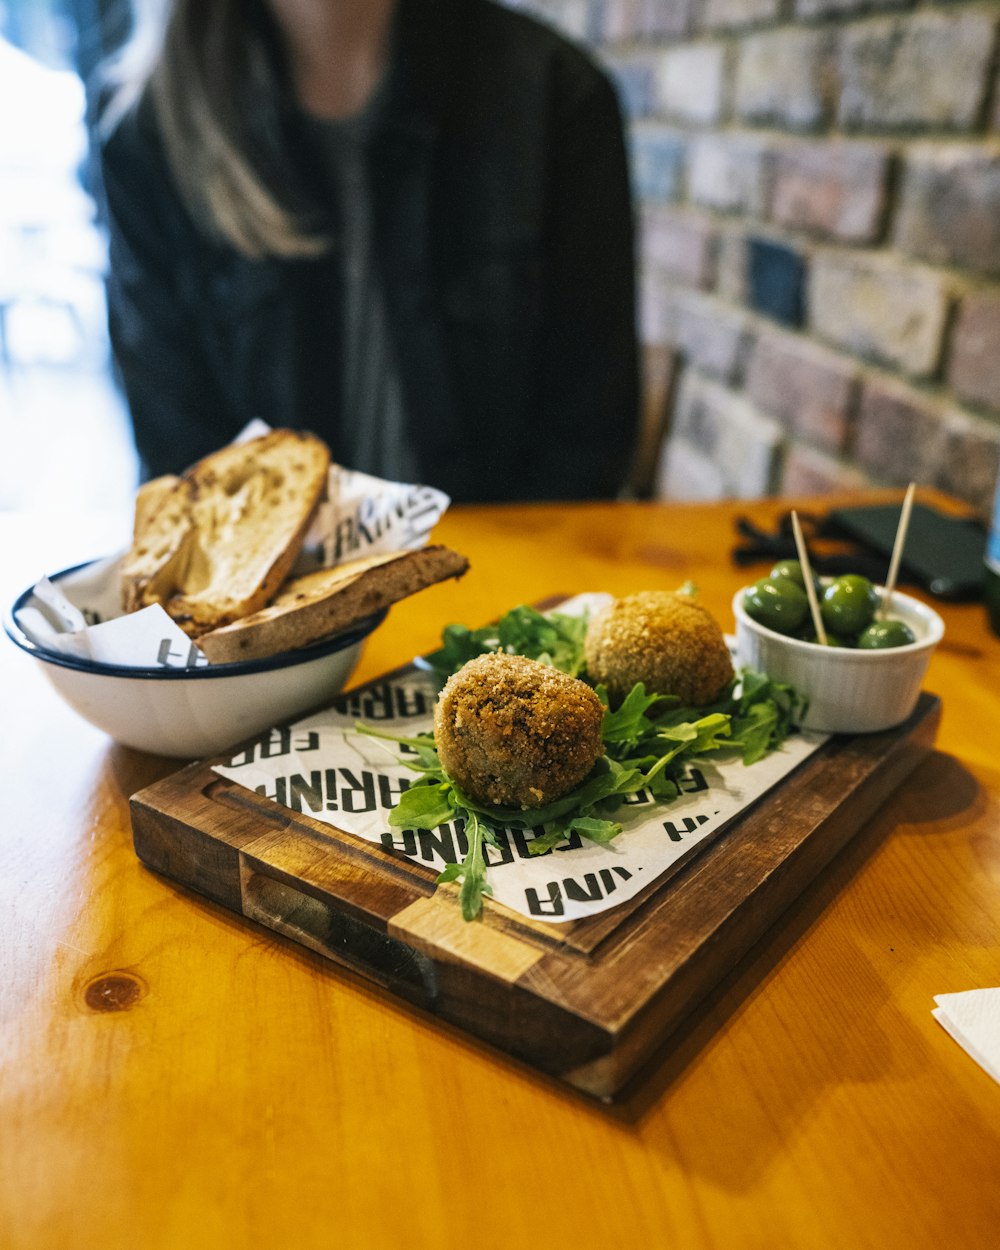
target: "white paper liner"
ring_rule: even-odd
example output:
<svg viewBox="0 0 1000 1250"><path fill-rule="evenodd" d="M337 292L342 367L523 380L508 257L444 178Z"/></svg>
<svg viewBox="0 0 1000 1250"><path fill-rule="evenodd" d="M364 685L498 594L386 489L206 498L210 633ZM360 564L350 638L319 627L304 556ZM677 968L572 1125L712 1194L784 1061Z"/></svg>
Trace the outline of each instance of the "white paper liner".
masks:
<svg viewBox="0 0 1000 1250"><path fill-rule="evenodd" d="M208 660L158 603L124 616L117 605L121 556L99 561L61 577L57 583L43 578L16 616L17 624L35 645L68 656L110 665L147 668L195 668L207 665Z"/></svg>
<svg viewBox="0 0 1000 1250"><path fill-rule="evenodd" d="M236 783L326 824L401 853L437 871L465 856L466 844L460 822L431 831L390 830L388 818L403 788L420 776L400 761L398 745L356 733L357 721L397 735L410 736L432 728L436 691L430 674L414 665L397 675L341 699L332 708L264 734L245 751L214 770ZM799 733L790 737L782 748L749 767L736 758L710 763L700 758L685 769L679 798L666 804L639 793L614 813L624 829L609 845L599 845L574 836L561 847L539 856L530 856L531 831L507 830L499 836L500 848L485 847L493 900L525 916L560 922L591 916L628 900L710 841L731 819L780 781L827 740L827 735ZM558 610L571 613L605 597L581 595Z"/></svg>

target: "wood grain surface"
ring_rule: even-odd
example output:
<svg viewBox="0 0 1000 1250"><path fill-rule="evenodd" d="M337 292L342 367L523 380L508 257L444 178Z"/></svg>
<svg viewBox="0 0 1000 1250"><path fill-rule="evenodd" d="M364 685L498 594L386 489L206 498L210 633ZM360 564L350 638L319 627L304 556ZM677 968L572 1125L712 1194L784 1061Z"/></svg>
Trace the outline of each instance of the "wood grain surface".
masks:
<svg viewBox="0 0 1000 1250"><path fill-rule="evenodd" d="M2 640L3 821L0 830L0 1245L11 1250L240 1247L739 1247L990 1247L1000 1224L1000 1088L932 1020L933 994L1000 985L1000 765L997 761L1000 642L989 633L979 605L943 606L947 632L925 683L943 702L936 750L715 989L621 1105L607 1109L396 1000L309 950L164 881L134 856L127 799L178 766L114 746L63 706L28 660ZM550 592L671 588L690 578L724 622L733 591L750 577L729 561L737 513L770 523L788 502L715 506L619 505L456 508L434 535L468 556L473 567L461 584L436 587L397 607L366 648L358 683L432 647L446 621L478 622ZM36 575L106 551L128 535L124 524L6 518L0 521L4 602Z"/></svg>

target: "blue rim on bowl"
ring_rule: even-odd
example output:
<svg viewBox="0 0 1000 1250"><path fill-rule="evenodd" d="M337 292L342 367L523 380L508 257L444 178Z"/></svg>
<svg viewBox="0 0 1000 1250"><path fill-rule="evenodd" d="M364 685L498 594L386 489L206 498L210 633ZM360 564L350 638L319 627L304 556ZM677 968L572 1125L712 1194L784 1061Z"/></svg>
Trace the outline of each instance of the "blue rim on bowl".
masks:
<svg viewBox="0 0 1000 1250"><path fill-rule="evenodd" d="M197 667L138 667L111 664L68 655L38 645L27 636L17 623L17 615L25 606L33 591L33 585L21 593L4 615L4 629L7 635L19 648L35 658L58 666L99 674L150 680L207 680L292 667L350 647L372 633L384 620L389 612L386 608L365 618L348 631L334 635L303 648L260 659L208 665ZM88 561L51 575L49 580L56 582L98 561Z"/></svg>

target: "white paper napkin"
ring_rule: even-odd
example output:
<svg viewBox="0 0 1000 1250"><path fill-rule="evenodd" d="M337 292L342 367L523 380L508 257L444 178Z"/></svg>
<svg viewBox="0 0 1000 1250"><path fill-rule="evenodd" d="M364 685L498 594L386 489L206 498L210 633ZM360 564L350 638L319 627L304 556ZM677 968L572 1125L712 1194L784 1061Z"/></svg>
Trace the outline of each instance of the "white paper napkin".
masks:
<svg viewBox="0 0 1000 1250"><path fill-rule="evenodd" d="M931 1013L953 1039L995 1080L1000 1082L1000 988L987 988L965 992L936 995L934 1000L938 1007Z"/></svg>

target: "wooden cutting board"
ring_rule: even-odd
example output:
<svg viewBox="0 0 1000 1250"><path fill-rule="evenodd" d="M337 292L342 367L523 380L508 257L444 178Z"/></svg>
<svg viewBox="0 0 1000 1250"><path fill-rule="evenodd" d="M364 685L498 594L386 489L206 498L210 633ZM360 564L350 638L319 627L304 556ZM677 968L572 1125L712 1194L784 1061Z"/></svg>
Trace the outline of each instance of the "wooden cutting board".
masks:
<svg viewBox="0 0 1000 1250"><path fill-rule="evenodd" d="M587 920L558 924L523 918L488 902L479 922L463 922L454 885L435 887L435 871L270 801L212 772L212 761L195 763L132 796L131 807L135 852L151 869L359 974L385 991L594 1096L611 1101L931 750L941 709L938 698L923 693L912 717L899 728L874 735L832 738L672 875L658 880L636 898Z"/></svg>

